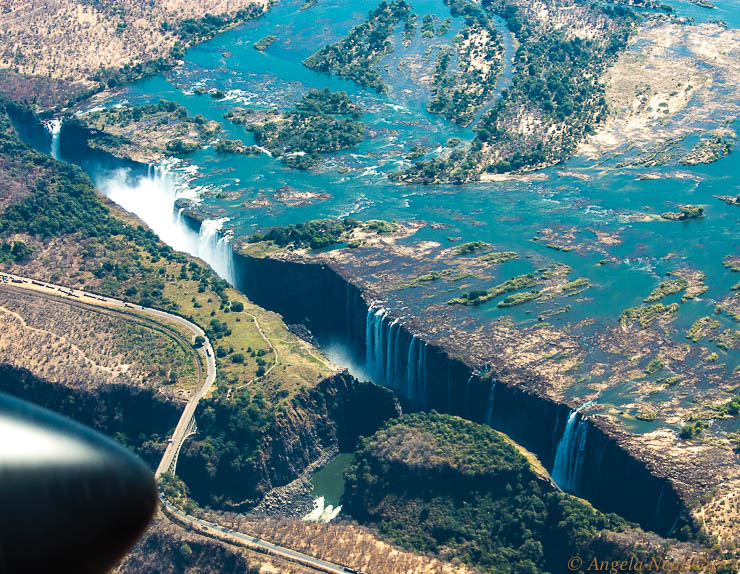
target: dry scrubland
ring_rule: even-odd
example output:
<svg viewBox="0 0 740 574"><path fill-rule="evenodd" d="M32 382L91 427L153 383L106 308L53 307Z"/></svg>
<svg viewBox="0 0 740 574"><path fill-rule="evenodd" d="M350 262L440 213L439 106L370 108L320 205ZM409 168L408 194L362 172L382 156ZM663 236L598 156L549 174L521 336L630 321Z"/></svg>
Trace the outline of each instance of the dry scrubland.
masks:
<svg viewBox="0 0 740 574"><path fill-rule="evenodd" d="M0 287L0 362L27 369L40 378L55 381L72 387L79 386L93 387L113 383L122 383L157 387L164 386L167 394L185 393L196 385L196 370L193 354L173 337L137 322L135 316L130 319L104 312L76 307L64 301L57 302L6 290Z"/></svg>
<svg viewBox="0 0 740 574"><path fill-rule="evenodd" d="M184 574L219 574L231 572L237 572L245 574L315 574L315 570L306 568L297 564L249 551L242 547L223 543L188 531L170 522L158 512L148 530L134 548L124 559L113 572L117 574L138 574L142 572L176 572Z"/></svg>
<svg viewBox="0 0 740 574"><path fill-rule="evenodd" d="M684 25L676 23L653 22L641 30L632 40L629 48L609 71L605 77L607 102L612 113L603 127L580 147L579 152L594 159L634 146L638 152L658 151L672 139L684 137L691 134L704 134L717 129L721 130L736 118L740 110L740 31L716 24Z"/></svg>
<svg viewBox="0 0 740 574"><path fill-rule="evenodd" d="M365 528L346 522L320 524L291 519L260 518L259 520L250 519L241 514L220 513L211 517L222 525L277 544L336 563L348 565L363 572L375 574L465 574L471 572L465 565L442 561L434 557L408 552L397 546L381 540Z"/></svg>
<svg viewBox="0 0 740 574"><path fill-rule="evenodd" d="M240 10L255 6L262 10L267 6L267 0L103 0L93 2L83 0L0 0L0 78L4 84L2 92L12 97L39 101L43 105L55 105L64 101L47 92L60 92L72 95L97 86L92 77L101 69L117 69L169 57L172 49L184 41L178 33L178 26L185 19L200 19L209 14L233 17Z"/></svg>
<svg viewBox="0 0 740 574"><path fill-rule="evenodd" d="M0 67L23 74L44 76L71 81L84 80L100 68L122 66L165 56L178 40L173 32L163 30L163 24L170 28L188 18L200 18L208 14L232 14L253 4L266 6L266 0L132 0L89 2L78 0L33 0L29 1L1 0L0 10Z"/></svg>

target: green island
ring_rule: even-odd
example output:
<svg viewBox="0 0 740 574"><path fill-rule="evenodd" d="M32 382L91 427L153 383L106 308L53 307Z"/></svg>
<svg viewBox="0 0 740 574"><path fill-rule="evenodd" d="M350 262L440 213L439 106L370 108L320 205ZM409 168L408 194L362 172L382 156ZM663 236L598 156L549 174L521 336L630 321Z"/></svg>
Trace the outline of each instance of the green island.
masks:
<svg viewBox="0 0 740 574"><path fill-rule="evenodd" d="M267 50L270 46L278 40L278 37L273 35L269 35L262 38L253 44L253 48L258 51L263 51Z"/></svg>
<svg viewBox="0 0 740 574"><path fill-rule="evenodd" d="M517 293L515 293L506 297L502 301L498 302L497 306L502 308L516 306L520 305L539 298L541 295L541 291L536 290Z"/></svg>
<svg viewBox="0 0 740 574"><path fill-rule="evenodd" d="M482 255L478 259L481 261L486 262L492 264L498 264L506 262L511 260L518 259L518 253L514 251L505 251L503 252L493 252Z"/></svg>
<svg viewBox="0 0 740 574"><path fill-rule="evenodd" d="M584 552L608 531L625 533L620 544L610 551L618 553L637 540L639 530L626 534L632 526L616 515L598 512L582 500L560 492L549 482L528 453L523 452L506 437L489 427L432 411L405 415L388 423L373 436L363 441L356 450L353 462L347 470L343 507L354 517L374 525L384 537L404 548L454 559L486 572L517 573L561 572L569 557Z"/></svg>
<svg viewBox="0 0 740 574"><path fill-rule="evenodd" d="M342 41L325 47L303 61L304 66L316 71L331 73L344 78L352 80L363 86L373 89L380 93L385 92L387 88L375 67L383 56L392 49L391 37L398 22L407 19L411 13L411 8L405 0L393 0L392 2L382 1L377 8L369 13L365 22L354 27Z"/></svg>
<svg viewBox="0 0 740 574"><path fill-rule="evenodd" d="M453 16L464 16L466 25L453 40L451 47L439 51L431 84L432 97L428 105L428 111L438 114L462 126L467 126L473 121L475 114L490 98L495 88L502 69L503 48L501 34L491 25L490 20L485 11L477 5L467 0L456 0L450 4L450 11ZM429 30L425 31L426 17L422 29L424 35ZM440 25L436 35L442 35L439 30L444 26Z"/></svg>
<svg viewBox="0 0 740 574"><path fill-rule="evenodd" d="M703 207L692 205L685 205L681 207L679 212L665 212L661 214L661 218L673 221L684 221L692 219L698 219L704 216L704 211Z"/></svg>
<svg viewBox="0 0 740 574"><path fill-rule="evenodd" d="M280 112L271 109L266 111L240 110L227 112L224 117L234 123L244 126L246 130L253 134L257 144L265 148L274 156L279 156L287 166L298 169L309 169L321 163L321 155L351 148L363 141L365 134L364 124L359 120L360 112L343 91L334 93L325 89L308 91L292 111Z"/></svg>
<svg viewBox="0 0 740 574"><path fill-rule="evenodd" d="M473 242L468 242L455 247L453 250L453 254L457 256L466 255L473 253L481 249L487 245L484 241L475 241Z"/></svg>
<svg viewBox="0 0 740 574"><path fill-rule="evenodd" d="M670 318L678 312L679 307L679 303L672 303L668 305L664 305L661 303L655 303L651 305L644 305L624 310L620 315L620 321L623 326L628 326L636 322L639 322L641 328L647 328L654 321L658 319Z"/></svg>
<svg viewBox="0 0 740 574"><path fill-rule="evenodd" d="M662 282L644 299L644 303L652 303L668 296L680 293L688 287L688 283L683 277Z"/></svg>
<svg viewBox="0 0 740 574"><path fill-rule="evenodd" d="M263 152L256 146L243 144L241 141L222 138L215 144L214 149L217 153L222 154L253 155L258 155Z"/></svg>
<svg viewBox="0 0 740 574"><path fill-rule="evenodd" d="M480 290L475 290L464 293L458 297L449 300L447 304L459 304L469 306L477 306L496 298L504 294L531 287L539 283L540 280L536 274L532 273L519 275L494 286L488 289Z"/></svg>
<svg viewBox="0 0 740 574"><path fill-rule="evenodd" d="M134 159L144 162L149 162L167 156L188 154L203 148L222 132L222 126L217 122L205 119L202 115L190 116L184 106L171 101L162 100L156 104L114 107L92 112L66 120L77 124L91 132L89 143L91 147L105 151L117 157ZM232 153L224 150L220 153Z"/></svg>
<svg viewBox="0 0 740 574"><path fill-rule="evenodd" d="M291 245L301 248L309 247L315 249L332 245L337 243L361 223L355 219L347 218L343 220L315 220L303 223L272 227L266 234L257 233L252 235L248 238L249 243L271 242L280 247Z"/></svg>

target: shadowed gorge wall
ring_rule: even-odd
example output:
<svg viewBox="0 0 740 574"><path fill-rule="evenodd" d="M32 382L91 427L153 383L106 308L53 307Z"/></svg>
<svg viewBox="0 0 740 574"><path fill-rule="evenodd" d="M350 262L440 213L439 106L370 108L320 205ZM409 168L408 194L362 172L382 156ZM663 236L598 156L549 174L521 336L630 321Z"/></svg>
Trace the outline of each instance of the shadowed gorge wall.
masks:
<svg viewBox="0 0 740 574"><path fill-rule="evenodd" d="M154 390L118 384L112 384L88 389L83 387L74 388L41 379L24 369L19 369L0 363L0 391L4 392L60 413L121 441L134 450L154 469L157 465L164 449L164 444L158 444L175 426L180 414L180 405L162 399Z"/></svg>
<svg viewBox="0 0 740 574"><path fill-rule="evenodd" d="M260 496L271 489L291 482L329 449L352 450L360 436L370 436L387 420L400 414L395 397L386 389L372 383L360 382L346 372L325 379L313 388L301 392L282 408L264 413L270 418L263 427L256 426L249 428L239 420L245 413L234 412L230 403L207 401L196 414L200 431L195 440L186 441L178 461L178 473L188 485L194 499L200 503L233 508L247 508L257 502Z"/></svg>
<svg viewBox="0 0 740 574"><path fill-rule="evenodd" d="M287 323L307 322L320 341L332 338L344 340L355 355L364 361L376 381L394 390L410 409L433 409L490 425L505 433L538 456L547 469L552 469L559 442L563 436L571 409L523 388L498 382L494 372L476 373L462 361L451 357L442 349L420 340L381 308L367 303L358 289L326 265L286 261L235 254L238 286L257 304L282 314ZM594 420L588 419L578 465L575 494L586 498L602 511L616 512L648 529L666 535L682 524L683 503L668 481L654 474L601 428Z"/></svg>

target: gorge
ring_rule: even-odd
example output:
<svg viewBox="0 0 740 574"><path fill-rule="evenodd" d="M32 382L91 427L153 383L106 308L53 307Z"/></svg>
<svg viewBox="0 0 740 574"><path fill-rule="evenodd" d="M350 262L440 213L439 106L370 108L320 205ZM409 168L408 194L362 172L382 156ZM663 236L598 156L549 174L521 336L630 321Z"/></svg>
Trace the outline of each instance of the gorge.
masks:
<svg viewBox="0 0 740 574"><path fill-rule="evenodd" d="M221 220L197 220L175 204L179 198L195 199L199 191L188 185L187 174L165 166L145 166L120 160L86 146L86 134L75 127L67 128L63 122L60 130L37 134L48 152L54 146L62 159L83 165L106 196L143 219L168 245L205 260L224 278L260 306L280 313L288 324L306 323L321 343L341 343L372 380L394 391L408 410L435 410L489 425L505 433L538 456L560 488L589 500L602 511L616 513L664 536L691 522L685 511L686 502L662 473L634 456L620 444L620 435L612 425L603 425L565 404L560 404L527 388L527 379L518 384L500 381L501 375L492 365L473 365L426 340L424 333L415 332L413 318L395 315L383 307L382 299L362 290L329 265L268 257L258 258L235 251L229 238L220 233ZM32 133L33 126L25 123L22 133ZM204 478L193 479L195 492ZM291 474L276 479L278 484Z"/></svg>

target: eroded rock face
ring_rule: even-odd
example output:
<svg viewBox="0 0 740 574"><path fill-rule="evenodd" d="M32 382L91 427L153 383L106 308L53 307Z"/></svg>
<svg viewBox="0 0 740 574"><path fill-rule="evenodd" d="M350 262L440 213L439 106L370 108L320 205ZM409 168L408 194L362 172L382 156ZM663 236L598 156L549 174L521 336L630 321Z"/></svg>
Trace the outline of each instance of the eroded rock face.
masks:
<svg viewBox="0 0 740 574"><path fill-rule="evenodd" d="M467 307L446 304L447 281L431 274L443 262L463 267L466 272L495 275L495 271L470 258L463 261L438 245L388 238L359 249L341 249L318 254L300 250L273 252L266 256L237 255L241 287L256 303L281 313L289 323L310 320L313 333L321 340L341 338L377 381L393 389L412 408L435 409L493 425L539 456L544 465L551 469L571 411L579 405L587 421L585 445L576 491L604 510L613 511L665 535L691 520L684 504L707 489L739 475L735 454L725 446L713 447L682 441L668 424L686 420L686 396L704 396L706 401L719 401L727 382L711 364L701 360L703 349L673 341L666 330L672 320L670 313L654 317L646 327L632 321L605 328L588 319L563 328L550 325L525 327L503 318L492 322L468 312ZM609 406L613 398L598 404L600 398L617 392L658 354L682 369L681 383L637 383L647 396L657 386L675 396L661 405L658 422L636 432L625 425L625 408L641 412L642 405ZM548 274L543 288L554 295L565 293L573 278L556 270ZM585 364L594 371L585 384L574 373ZM409 288L409 278L432 277L429 281L419 279ZM719 388L705 384L714 379Z"/></svg>
<svg viewBox="0 0 740 574"><path fill-rule="evenodd" d="M390 392L372 383L360 382L345 372L327 378L311 389L298 394L288 407L279 412L261 435L255 438L254 461L242 470L236 470L229 464L227 452L208 469L204 461L208 459L209 446L200 440L193 441L183 448L178 461L178 473L189 486L194 499L228 509L244 510L255 505L265 492L292 482L313 462L329 450L351 450L359 437L371 435L386 420L401 413L396 400ZM234 440L233 430L223 428L225 441Z"/></svg>

